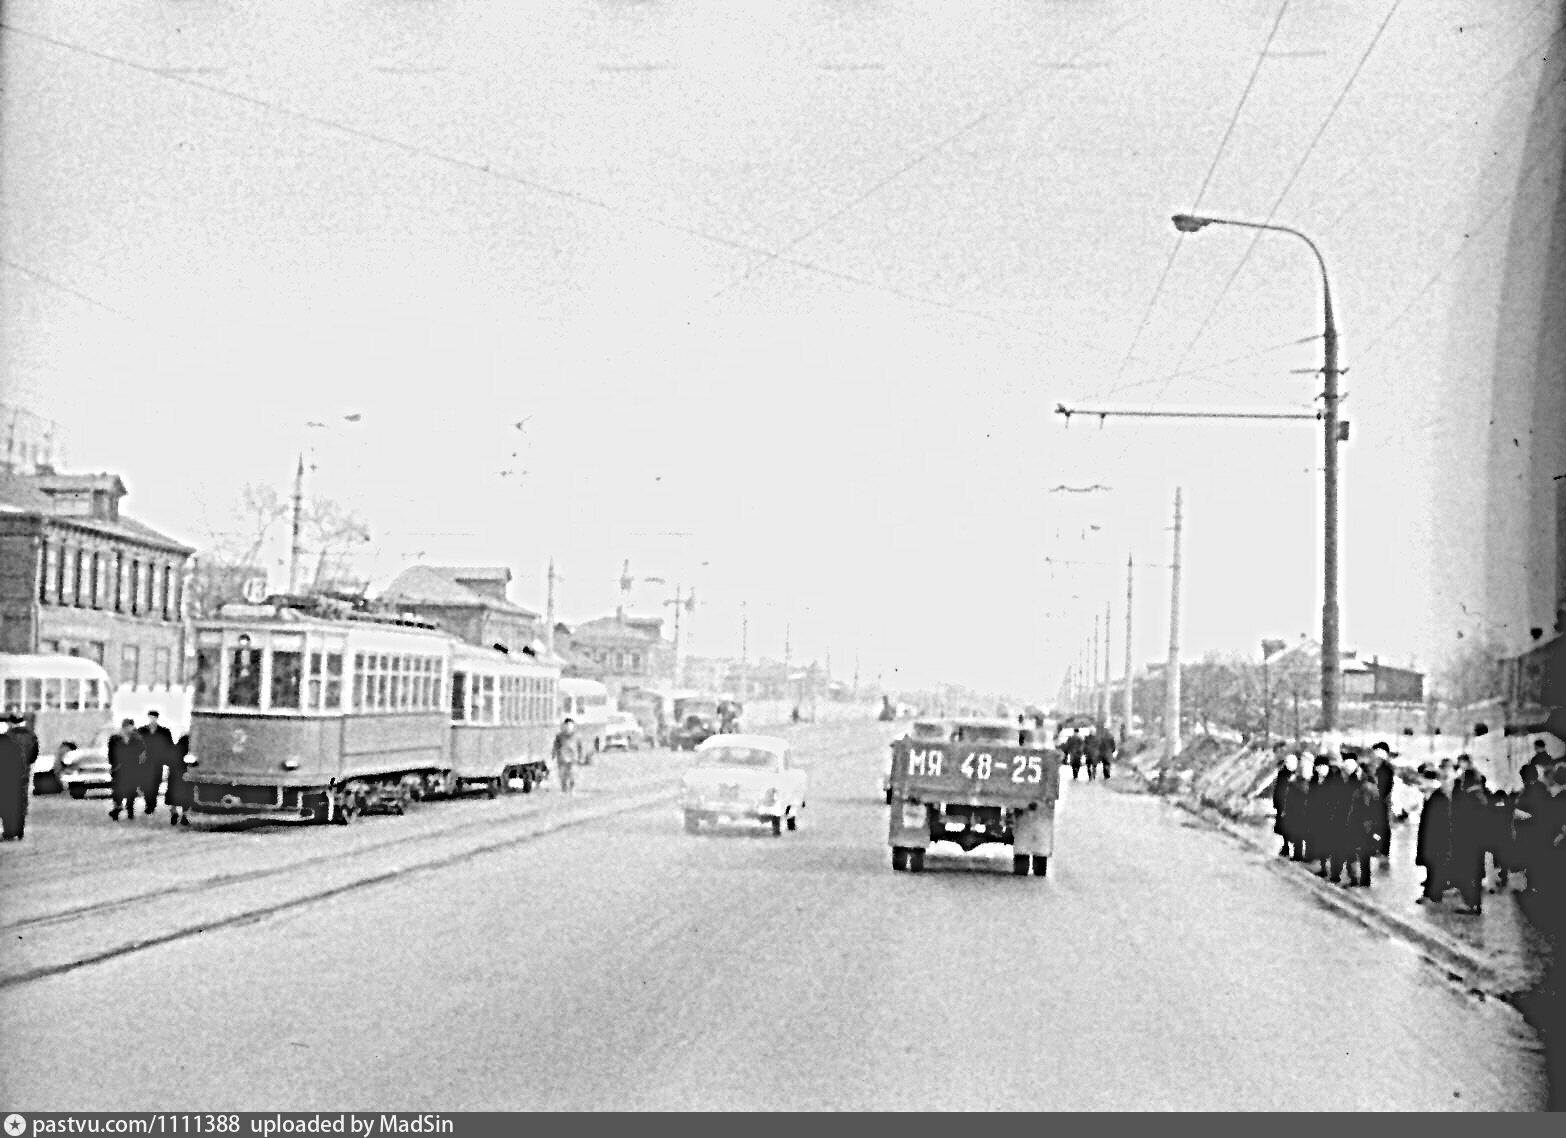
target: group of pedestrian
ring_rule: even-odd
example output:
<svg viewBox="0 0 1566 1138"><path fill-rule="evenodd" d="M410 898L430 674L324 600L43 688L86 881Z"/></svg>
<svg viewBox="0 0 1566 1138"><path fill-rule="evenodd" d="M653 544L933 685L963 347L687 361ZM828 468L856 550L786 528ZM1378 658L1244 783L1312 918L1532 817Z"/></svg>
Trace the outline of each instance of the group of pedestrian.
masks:
<svg viewBox="0 0 1566 1138"><path fill-rule="evenodd" d="M1396 777L1390 760L1394 757L1388 744L1378 742L1363 765L1358 750L1344 747L1335 753L1314 754L1307 748L1285 754L1271 790L1275 814L1274 830L1282 840L1279 856L1317 865L1316 874L1344 887L1367 887L1372 884L1374 860L1387 858L1390 852L1391 796Z"/></svg>
<svg viewBox="0 0 1566 1138"><path fill-rule="evenodd" d="M12 714L0 717L0 840L23 840L31 790L32 769L39 752L38 740L34 730L34 717L31 713Z"/></svg>
<svg viewBox="0 0 1566 1138"><path fill-rule="evenodd" d="M1101 725L1087 735L1083 735L1075 727L1061 744L1061 750L1072 771L1072 780L1077 780L1085 764L1090 781L1094 780L1099 769L1106 780L1111 777L1111 764L1117 749L1113 735Z"/></svg>
<svg viewBox="0 0 1566 1138"><path fill-rule="evenodd" d="M131 718L122 719L119 732L110 738L108 748L113 804L109 813L111 819L118 821L123 810L128 821L135 818L137 797L143 798L146 816L155 814L161 789L167 777L166 800L170 814L170 825L188 825L192 790L185 778L189 747L188 733L176 741L167 727L160 724L158 711L148 711L147 723L138 729Z"/></svg>
<svg viewBox="0 0 1566 1138"><path fill-rule="evenodd" d="M1418 863L1427 871L1421 903L1441 903L1449 890L1456 890L1463 904L1458 912L1480 913L1488 866L1495 866L1495 888L1506 888L1515 874L1521 874L1525 891L1557 905L1566 891L1566 759L1551 758L1544 740L1537 740L1529 760L1519 771L1521 790L1514 792L1492 790L1467 754L1419 769L1425 797L1418 829Z"/></svg>

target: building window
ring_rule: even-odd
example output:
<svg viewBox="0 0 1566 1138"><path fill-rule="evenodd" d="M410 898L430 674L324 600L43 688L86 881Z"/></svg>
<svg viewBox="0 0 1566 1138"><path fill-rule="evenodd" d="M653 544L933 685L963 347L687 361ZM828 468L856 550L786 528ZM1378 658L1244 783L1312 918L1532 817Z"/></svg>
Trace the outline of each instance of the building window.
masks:
<svg viewBox="0 0 1566 1138"><path fill-rule="evenodd" d="M167 686L171 686L173 682L172 665L172 649L165 646L155 647L153 682Z"/></svg>
<svg viewBox="0 0 1566 1138"><path fill-rule="evenodd" d="M84 655L101 666L105 666L107 659L107 646L105 642L93 641L87 643Z"/></svg>
<svg viewBox="0 0 1566 1138"><path fill-rule="evenodd" d="M615 650L614 655L614 670L617 672L623 672L625 665L625 653L621 650Z"/></svg>
<svg viewBox="0 0 1566 1138"><path fill-rule="evenodd" d="M120 680L122 684L139 684L140 658L139 646L132 644L122 645L121 668Z"/></svg>
<svg viewBox="0 0 1566 1138"><path fill-rule="evenodd" d="M85 557L84 552L79 547L68 551L67 579L64 591L68 604L80 607L83 603L85 591L83 585L83 580Z"/></svg>
<svg viewBox="0 0 1566 1138"><path fill-rule="evenodd" d="M633 651L630 655L630 670L636 673L640 673L642 669L642 653Z"/></svg>
<svg viewBox="0 0 1566 1138"><path fill-rule="evenodd" d="M168 619L166 606L167 596L168 570L166 566L152 566L149 575L147 612L150 616Z"/></svg>
<svg viewBox="0 0 1566 1138"><path fill-rule="evenodd" d="M60 640L41 640L39 644L39 649L42 654L58 654L60 651Z"/></svg>
<svg viewBox="0 0 1566 1138"><path fill-rule="evenodd" d="M92 555L92 607L102 610L110 607L111 579L112 566L109 556L95 551Z"/></svg>
<svg viewBox="0 0 1566 1138"><path fill-rule="evenodd" d="M172 567L165 566L163 573L163 612L166 620L183 620L183 571L176 573Z"/></svg>
<svg viewBox="0 0 1566 1138"><path fill-rule="evenodd" d="M57 542L44 541L40 551L38 593L40 603L47 604L54 603L58 597L58 581L61 550Z"/></svg>
<svg viewBox="0 0 1566 1138"><path fill-rule="evenodd" d="M128 597L125 606L127 611L134 615L138 615L144 610L141 602L144 565L138 559L132 559L129 564Z"/></svg>

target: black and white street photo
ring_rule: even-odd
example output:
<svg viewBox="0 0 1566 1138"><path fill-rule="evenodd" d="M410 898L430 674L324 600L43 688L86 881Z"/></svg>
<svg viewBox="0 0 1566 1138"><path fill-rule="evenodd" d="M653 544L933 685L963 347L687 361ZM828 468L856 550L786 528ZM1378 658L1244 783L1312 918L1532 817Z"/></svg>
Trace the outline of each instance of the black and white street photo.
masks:
<svg viewBox="0 0 1566 1138"><path fill-rule="evenodd" d="M446 1132L469 1112L1556 1111L1566 1100L1566 98L1563 0L1000 0L527 0L3 0L0 4L0 1116L18 1138L42 1115L176 1111L215 1119L374 1116L384 1130Z"/></svg>

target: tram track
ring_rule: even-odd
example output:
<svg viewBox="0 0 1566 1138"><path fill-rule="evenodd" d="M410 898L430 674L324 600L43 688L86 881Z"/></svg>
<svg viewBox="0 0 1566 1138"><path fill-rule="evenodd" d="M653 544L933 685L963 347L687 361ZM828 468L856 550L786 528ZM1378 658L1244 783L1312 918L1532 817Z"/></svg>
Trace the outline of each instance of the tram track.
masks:
<svg viewBox="0 0 1566 1138"><path fill-rule="evenodd" d="M42 980L205 933L254 922L355 891L389 883L412 874L436 870L522 845L556 832L666 803L678 794L677 788L662 779L617 790L598 805L563 814L543 811L493 820L478 827L445 828L241 873L214 876L171 889L162 889L53 912L0 926L8 949L0 964L0 990ZM179 914L167 914L160 926L138 932L106 919L116 915L145 918L144 907L178 901L189 907L216 900L228 890L270 882L285 885L303 871L348 869L342 880L323 882L275 900L245 900L200 919L179 919ZM457 846L431 857L382 868L362 865L363 856L413 848L443 838ZM38 944L62 933L68 941L75 930L75 944ZM488 841L483 838L505 828L517 831ZM354 872L351 862L362 863Z"/></svg>

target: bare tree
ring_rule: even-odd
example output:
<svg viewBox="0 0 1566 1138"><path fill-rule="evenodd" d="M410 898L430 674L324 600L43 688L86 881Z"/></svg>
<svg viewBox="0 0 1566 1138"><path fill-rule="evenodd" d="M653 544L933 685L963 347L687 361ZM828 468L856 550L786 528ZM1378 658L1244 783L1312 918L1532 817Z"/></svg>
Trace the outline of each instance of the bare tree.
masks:
<svg viewBox="0 0 1566 1138"><path fill-rule="evenodd" d="M1504 654L1499 644L1491 638L1464 638L1438 666L1434 679L1435 696L1442 702L1453 707L1463 707L1497 696L1501 693L1501 670L1499 662Z"/></svg>

